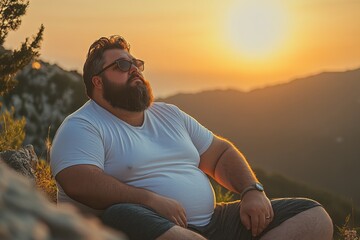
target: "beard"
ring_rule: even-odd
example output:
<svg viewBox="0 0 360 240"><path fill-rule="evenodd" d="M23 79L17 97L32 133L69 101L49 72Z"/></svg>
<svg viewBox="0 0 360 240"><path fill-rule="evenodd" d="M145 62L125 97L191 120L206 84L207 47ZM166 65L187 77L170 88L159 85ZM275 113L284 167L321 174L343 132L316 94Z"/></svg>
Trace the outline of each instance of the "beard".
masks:
<svg viewBox="0 0 360 240"><path fill-rule="evenodd" d="M152 104L153 100L153 96L151 87L148 81L142 81L142 83L132 86L130 85L132 77L131 75L125 85L119 85L115 84L110 81L103 75L103 82L104 90L103 95L104 99L108 101L113 108L120 108L129 111L136 112L140 112L145 110Z"/></svg>

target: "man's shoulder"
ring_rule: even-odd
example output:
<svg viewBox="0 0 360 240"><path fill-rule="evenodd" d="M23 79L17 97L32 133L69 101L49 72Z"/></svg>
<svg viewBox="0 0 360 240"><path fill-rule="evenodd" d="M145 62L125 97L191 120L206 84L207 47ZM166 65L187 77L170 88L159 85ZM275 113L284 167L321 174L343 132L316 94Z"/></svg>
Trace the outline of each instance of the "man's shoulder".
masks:
<svg viewBox="0 0 360 240"><path fill-rule="evenodd" d="M151 105L150 109L158 109L168 110L175 111L173 110L177 111L178 107L173 104L168 103L164 102L155 102Z"/></svg>
<svg viewBox="0 0 360 240"><path fill-rule="evenodd" d="M150 108L148 109L150 114L147 114L151 117L153 117L161 119L166 118L169 122L169 120L178 121L182 121L184 116L183 112L175 105L163 102L154 102Z"/></svg>
<svg viewBox="0 0 360 240"><path fill-rule="evenodd" d="M95 115L96 116L101 116L103 115L101 111L105 111L102 108L93 101L92 100L88 100L90 101L85 102L81 107L67 117L69 119L93 119Z"/></svg>
<svg viewBox="0 0 360 240"><path fill-rule="evenodd" d="M64 126L71 126L86 125L94 125L94 123L96 119L94 116L101 116L101 114L98 114L96 108L95 103L90 100L85 103L78 109L77 110L66 117L61 125Z"/></svg>
<svg viewBox="0 0 360 240"><path fill-rule="evenodd" d="M67 116L70 117L81 115L88 111L89 111L90 108L92 104L91 102L93 101L89 100L86 102L76 110L69 115Z"/></svg>
<svg viewBox="0 0 360 240"><path fill-rule="evenodd" d="M175 105L169 103L163 102L154 102L149 109L149 111L154 113L155 115L159 114L164 115L172 115L181 116L181 110Z"/></svg>

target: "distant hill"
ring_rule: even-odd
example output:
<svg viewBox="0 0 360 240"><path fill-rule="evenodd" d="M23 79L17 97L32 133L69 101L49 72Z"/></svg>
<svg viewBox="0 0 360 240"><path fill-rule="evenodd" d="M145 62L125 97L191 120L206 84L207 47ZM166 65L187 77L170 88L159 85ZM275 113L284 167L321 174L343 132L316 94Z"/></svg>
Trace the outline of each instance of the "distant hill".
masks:
<svg viewBox="0 0 360 240"><path fill-rule="evenodd" d="M360 69L343 72L327 72L304 78L296 79L288 83L256 90L246 93L234 90L221 90L207 91L196 94L180 94L160 100L175 104L214 132L233 141L245 155L253 166L261 168L270 173L279 173L291 179L316 187L320 187L352 199L360 206L360 92Z"/></svg>
<svg viewBox="0 0 360 240"><path fill-rule="evenodd" d="M16 78L18 82L16 87L4 97L3 102L7 108L14 107L16 117L24 116L26 119L26 135L25 144L33 144L39 157L46 157L46 141L47 137L53 137L57 129L65 117L74 111L84 103L87 99L85 92L81 75L75 71L66 71L57 65L48 63L41 61L37 61L34 65L30 64L17 74Z"/></svg>

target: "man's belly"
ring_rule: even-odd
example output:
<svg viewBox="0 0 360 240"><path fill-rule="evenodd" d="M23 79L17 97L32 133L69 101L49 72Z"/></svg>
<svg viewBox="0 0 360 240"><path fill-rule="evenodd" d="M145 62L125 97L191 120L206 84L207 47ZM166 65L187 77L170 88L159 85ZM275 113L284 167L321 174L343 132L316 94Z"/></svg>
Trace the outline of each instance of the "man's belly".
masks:
<svg viewBox="0 0 360 240"><path fill-rule="evenodd" d="M146 176L146 178L136 180L127 184L147 189L163 196L177 200L184 208L186 212L188 223L199 226L203 226L209 223L214 210L215 198L213 189L207 177L204 173L197 169L197 170L190 173L184 174L184 172L178 172L164 173L160 172L156 174Z"/></svg>

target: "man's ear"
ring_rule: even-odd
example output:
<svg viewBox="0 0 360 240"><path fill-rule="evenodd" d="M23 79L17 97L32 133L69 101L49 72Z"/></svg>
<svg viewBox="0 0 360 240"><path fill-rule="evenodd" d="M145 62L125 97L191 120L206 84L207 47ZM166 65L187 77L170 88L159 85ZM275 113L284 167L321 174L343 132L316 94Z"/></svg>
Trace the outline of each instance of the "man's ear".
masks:
<svg viewBox="0 0 360 240"><path fill-rule="evenodd" d="M101 89L103 88L103 84L102 79L100 76L93 76L92 78L92 82L94 86L94 88Z"/></svg>

